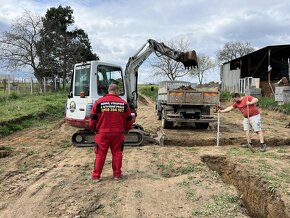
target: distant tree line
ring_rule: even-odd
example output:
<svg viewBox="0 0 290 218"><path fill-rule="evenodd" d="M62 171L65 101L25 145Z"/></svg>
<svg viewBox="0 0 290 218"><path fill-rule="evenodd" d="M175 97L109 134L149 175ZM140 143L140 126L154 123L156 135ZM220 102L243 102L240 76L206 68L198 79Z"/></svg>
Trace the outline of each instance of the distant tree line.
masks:
<svg viewBox="0 0 290 218"><path fill-rule="evenodd" d="M83 29L76 28L72 26L74 23L73 10L68 6L64 7L60 6L56 8L54 7L47 10L46 14L42 17L25 10L21 17L16 20L11 26L10 29L4 32L0 36L0 59L2 63L7 70L20 70L24 68L31 67L33 70L34 75L39 82L42 83L44 77L49 78L53 78L57 77L63 79L63 87L65 82L72 72L74 63L93 60L98 60L99 58L96 54L92 52L92 48L88 36Z"/></svg>

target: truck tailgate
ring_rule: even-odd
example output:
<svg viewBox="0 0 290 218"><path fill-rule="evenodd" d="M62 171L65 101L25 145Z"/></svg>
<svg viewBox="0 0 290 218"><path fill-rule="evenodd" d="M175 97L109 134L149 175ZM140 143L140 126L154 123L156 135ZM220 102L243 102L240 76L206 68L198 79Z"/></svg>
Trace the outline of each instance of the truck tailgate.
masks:
<svg viewBox="0 0 290 218"><path fill-rule="evenodd" d="M174 104L193 105L214 105L218 103L219 101L219 92L215 91L205 91L185 90L170 90L169 92L168 90L167 100L167 104Z"/></svg>

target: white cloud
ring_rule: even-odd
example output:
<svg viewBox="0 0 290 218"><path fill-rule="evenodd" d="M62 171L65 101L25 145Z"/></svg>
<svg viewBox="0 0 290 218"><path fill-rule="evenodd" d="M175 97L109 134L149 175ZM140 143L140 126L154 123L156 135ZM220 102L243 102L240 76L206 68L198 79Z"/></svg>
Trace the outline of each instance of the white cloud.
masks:
<svg viewBox="0 0 290 218"><path fill-rule="evenodd" d="M238 1L214 0L210 1L200 0L145 0L81 0L56 0L48 2L43 0L2 0L0 11L0 30L4 30L15 18L20 16L24 9L44 15L47 9L51 7L65 6L70 5L74 11L75 23L77 27L84 29L89 36L94 51L99 55L102 60L119 64L124 67L129 57L133 55L149 38L167 40L178 37L187 37L191 42L191 47L198 52L214 57L217 50L221 48L228 41L238 40L243 42L248 41L257 48L260 48L268 45L283 44L288 44L290 39L290 13L289 15L290 2L286 0L275 1L271 0L252 0Z"/></svg>

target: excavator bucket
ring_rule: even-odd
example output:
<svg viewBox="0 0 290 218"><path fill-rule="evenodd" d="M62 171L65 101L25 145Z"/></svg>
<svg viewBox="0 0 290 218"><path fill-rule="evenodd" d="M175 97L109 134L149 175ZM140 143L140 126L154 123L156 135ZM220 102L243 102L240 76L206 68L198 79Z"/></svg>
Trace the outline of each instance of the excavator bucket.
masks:
<svg viewBox="0 0 290 218"><path fill-rule="evenodd" d="M196 52L194 50L192 51L183 53L182 58L181 56L181 61L184 65L185 69L191 69L199 66L198 65L198 64Z"/></svg>

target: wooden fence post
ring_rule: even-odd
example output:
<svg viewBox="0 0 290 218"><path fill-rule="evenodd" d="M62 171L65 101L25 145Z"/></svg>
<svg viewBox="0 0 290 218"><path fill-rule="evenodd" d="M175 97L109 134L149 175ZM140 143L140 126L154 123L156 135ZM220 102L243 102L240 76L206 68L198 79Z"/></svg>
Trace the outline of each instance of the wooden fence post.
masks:
<svg viewBox="0 0 290 218"><path fill-rule="evenodd" d="M46 91L46 78L44 77L43 81L44 79L44 94Z"/></svg>
<svg viewBox="0 0 290 218"><path fill-rule="evenodd" d="M57 77L55 77L54 80L54 91L57 91Z"/></svg>
<svg viewBox="0 0 290 218"><path fill-rule="evenodd" d="M33 94L33 78L31 76L31 94Z"/></svg>
<svg viewBox="0 0 290 218"><path fill-rule="evenodd" d="M8 95L10 95L11 84L9 83L11 82L10 79L10 75L8 75Z"/></svg>

